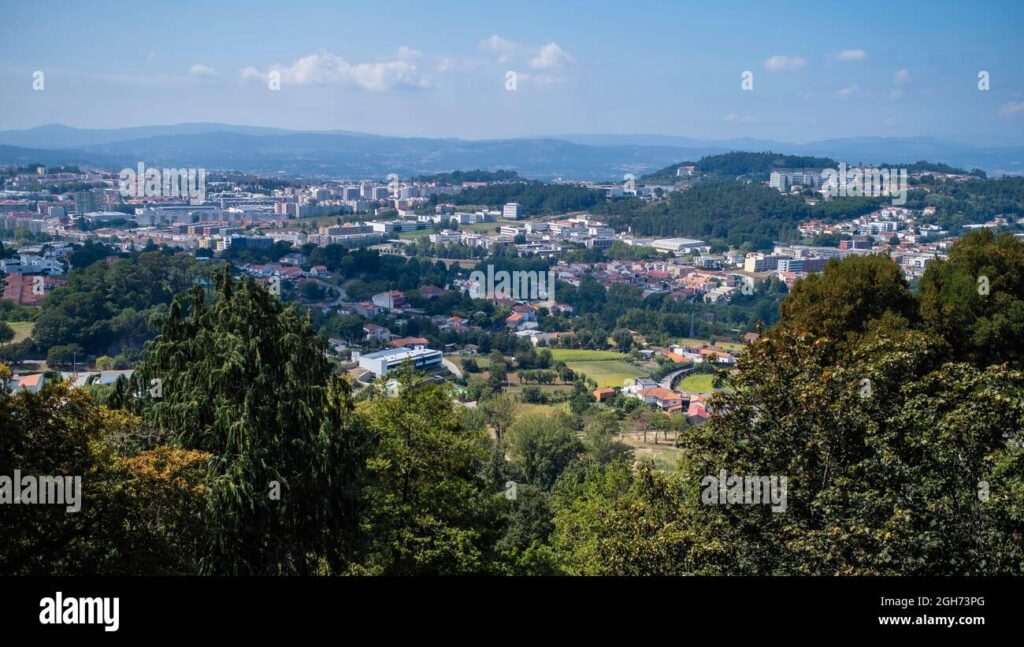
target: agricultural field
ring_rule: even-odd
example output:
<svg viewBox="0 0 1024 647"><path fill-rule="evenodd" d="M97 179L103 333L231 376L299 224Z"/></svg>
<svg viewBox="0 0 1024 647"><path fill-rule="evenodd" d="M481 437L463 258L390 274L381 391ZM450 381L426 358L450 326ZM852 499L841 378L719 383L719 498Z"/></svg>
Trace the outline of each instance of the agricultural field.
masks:
<svg viewBox="0 0 1024 647"><path fill-rule="evenodd" d="M595 361L624 360L627 356L621 353L610 351L578 349L567 349L557 348L552 350L553 359L557 361L570 362L586 362Z"/></svg>
<svg viewBox="0 0 1024 647"><path fill-rule="evenodd" d="M512 395L520 395L525 386L532 386L538 388L544 395L552 395L558 393L569 393L573 391L572 385L555 384L545 385L531 384L525 385L519 380L518 373L511 380L512 384L506 387L505 392Z"/></svg>
<svg viewBox="0 0 1024 647"><path fill-rule="evenodd" d="M598 360L594 361L582 361L566 362L567 366L575 372L583 374L592 379L601 387L622 387L626 379L635 379L649 374L649 371L637 367L626 362L614 360Z"/></svg>

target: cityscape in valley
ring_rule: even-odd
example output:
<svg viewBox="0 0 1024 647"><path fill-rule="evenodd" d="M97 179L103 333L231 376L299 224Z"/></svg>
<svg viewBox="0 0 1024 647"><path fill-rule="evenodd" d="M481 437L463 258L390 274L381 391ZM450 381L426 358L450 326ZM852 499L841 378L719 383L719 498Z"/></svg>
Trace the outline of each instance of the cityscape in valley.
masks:
<svg viewBox="0 0 1024 647"><path fill-rule="evenodd" d="M902 49L862 27L838 25L841 47L804 10L641 6L617 28L546 5L540 23L498 6L492 23L442 1L435 8L405 7L411 23L338 43L325 26L349 11L365 24L374 12L310 3L305 20L261 7L256 25L219 6L196 7L202 22L107 22L74 8L47 25L121 35L139 59L111 67L111 49L38 53L40 10L21 6L2 29L0 83L9 88L0 115L0 574L64 576L260 575L347 576L987 576L1024 575L1024 111L1018 6L997 3L1005 22L967 5L928 15ZM201 42L238 21L238 53L203 44L183 53L179 33ZM988 31L950 55L933 34L983 24ZM276 23L304 29L311 45L280 43ZM726 36L718 26L749 10L751 19ZM677 17L692 41L664 30ZM662 65L671 56L707 64Z"/></svg>
<svg viewBox="0 0 1024 647"><path fill-rule="evenodd" d="M45 304L49 293L68 286L67 274L94 262L134 264L146 251L188 256L191 268L225 266L310 312L331 352L357 388L372 387L414 350L448 382L470 386L460 365L501 338L500 351L553 349L543 369L562 356L575 358L579 376L600 401L619 393L687 413L691 422L704 422L710 381L691 375L686 388L675 388L698 365L732 366L744 346L777 320L777 305L799 279L824 270L829 260L880 254L893 260L908 283L919 280L931 260L948 258L948 250L963 233L983 228L1024 239L1024 216L983 211L963 223L925 198L937 184L951 194L972 186L1013 185L1017 180L989 181L984 173L921 162L908 175L914 201L867 197L830 209L831 191L822 168L793 167L799 158L766 154L713 156L617 183L528 181L513 171L444 173L429 177L323 181L270 179L185 169L88 169L34 165L6 169L0 223L7 234L1 267L7 308L23 315L18 343L8 346L4 356L17 367L12 389L41 390L50 368L81 385L128 378L151 331L145 327L97 340L86 333L50 336L69 324ZM670 236L634 232L627 214L670 206L673 196L703 182L723 190L739 180L760 200L780 197L794 212L783 232L788 240L716 234L714 227L680 223ZM473 272L491 266L553 276L549 295L487 292ZM508 388L537 402L569 391L571 385L527 384L516 371L506 384L491 383L491 393ZM350 271L358 259L377 267L389 255L399 270L415 257L418 270L395 277ZM460 399L475 405L483 394L481 375ZM610 295L619 316L596 320L582 315L599 313ZM735 180L710 170L731 159L739 173ZM646 318L660 311L677 315L668 327ZM197 187L203 179L204 199L190 197L187 185Z"/></svg>

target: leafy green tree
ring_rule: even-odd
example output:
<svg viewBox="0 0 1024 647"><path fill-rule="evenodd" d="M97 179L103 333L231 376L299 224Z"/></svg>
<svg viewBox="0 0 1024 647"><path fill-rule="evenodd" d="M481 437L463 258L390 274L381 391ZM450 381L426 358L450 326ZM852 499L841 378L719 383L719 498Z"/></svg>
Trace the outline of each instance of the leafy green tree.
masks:
<svg viewBox="0 0 1024 647"><path fill-rule="evenodd" d="M505 570L511 575L553 575L558 573L554 555L549 544L549 539L554 527L548 493L532 484L517 484L515 499L507 502L505 515L502 520L503 532L496 546Z"/></svg>
<svg viewBox="0 0 1024 647"><path fill-rule="evenodd" d="M316 335L308 318L281 303L265 289L246 278L239 281L222 274L210 304L199 285L173 302L159 336L146 347L144 359L133 376L136 392L147 392L139 407L147 423L170 434L181 447L212 453L208 475L210 527L214 530L202 564L204 572L243 574L342 572L347 567L356 547L361 493L358 481L367 443L353 413L349 382L333 375L322 338Z"/></svg>
<svg viewBox="0 0 1024 647"><path fill-rule="evenodd" d="M570 409L573 415L581 416L587 412L595 401L595 399L590 389L581 381L575 381L573 387L573 392L569 399Z"/></svg>
<svg viewBox="0 0 1024 647"><path fill-rule="evenodd" d="M377 395L362 406L360 414L375 436L375 450L366 463L370 482L368 492L369 504L363 521L368 541L367 556L354 571L384 575L449 575L485 572L496 536L489 532L495 514L488 485L478 473L488 453L482 430L467 427L460 412L444 386L419 384L411 371L399 376L401 387L397 398Z"/></svg>
<svg viewBox="0 0 1024 647"><path fill-rule="evenodd" d="M773 512L768 505L697 506L703 528L715 530L719 545L729 545L734 557L725 563L721 554L707 553L706 564L727 564L728 572L754 574L877 575L1020 574L1024 553L1018 539L1024 528L1014 515L1024 482L1019 436L1024 426L1023 374L998 367L980 370L964 363L944 363L945 344L915 331L867 338L845 366L822 363L820 354L800 349L796 332L784 329L770 334L745 354L729 391L716 397L718 414L683 437L684 457L681 470L689 485L687 501L700 501L700 480L725 468L730 475L785 476L789 484L785 512ZM992 489L989 500L979 496L979 488Z"/></svg>
<svg viewBox="0 0 1024 647"><path fill-rule="evenodd" d="M569 575L683 575L693 573L690 555L694 550L697 534L692 530L687 511L682 504L683 488L676 478L660 473L646 463L630 464L621 460L605 465L592 463L580 477L560 481L554 493L554 531L550 540L559 569Z"/></svg>
<svg viewBox="0 0 1024 647"><path fill-rule="evenodd" d="M132 415L97 406L85 389L72 388L67 382L51 381L38 393L10 393L11 370L0 364L0 473L11 478L16 469L23 475L79 478L77 510L69 511L66 505L0 505L0 575L171 575L194 574L198 571L197 559L205 537L203 479L208 454L163 446L137 451L141 420ZM75 498L64 482L68 505L75 507Z"/></svg>
<svg viewBox="0 0 1024 647"><path fill-rule="evenodd" d="M483 415L484 419L493 431L498 442L501 442L505 434L515 420L518 406L514 398L507 395L498 395L484 401L480 406L480 410Z"/></svg>
<svg viewBox="0 0 1024 647"><path fill-rule="evenodd" d="M500 392L504 386L507 379L507 363L503 354L496 349L490 353L488 367L489 374L488 379L488 385L491 390L496 393Z"/></svg>
<svg viewBox="0 0 1024 647"><path fill-rule="evenodd" d="M53 290L44 301L32 335L43 352L56 345L78 344L91 354L113 354L125 349L137 351L156 332L150 325L151 315L163 312L176 294L188 288L214 268L197 265L195 259L187 254L170 255L160 251L149 251L110 263L94 263L70 271L67 285Z"/></svg>
<svg viewBox="0 0 1024 647"><path fill-rule="evenodd" d="M995 235L986 229L967 234L951 248L948 260L937 259L929 264L921 281L920 292L920 308L925 327L950 342L955 358L970 361L980 366L1008 361L1019 368L1024 365L1024 244L1009 233Z"/></svg>
<svg viewBox="0 0 1024 647"><path fill-rule="evenodd" d="M513 464L528 482L546 490L551 488L560 475L583 450L582 445L561 418L552 418L543 414L527 414L516 420L512 427L510 435L510 451Z"/></svg>
<svg viewBox="0 0 1024 647"><path fill-rule="evenodd" d="M0 320L0 345L5 344L13 340L15 335L14 329L6 322Z"/></svg>
<svg viewBox="0 0 1024 647"><path fill-rule="evenodd" d="M85 358L84 349L77 344L68 344L51 347L47 355L47 364L50 366L70 366L77 360L82 362Z"/></svg>
<svg viewBox="0 0 1024 647"><path fill-rule="evenodd" d="M792 327L810 334L819 339L827 338L834 345L836 354L841 354L848 343L866 333L873 325L887 316L912 321L917 319L917 306L899 267L886 256L853 256L841 261L831 260L822 273L812 275L797 283L781 307L783 319L780 325Z"/></svg>
<svg viewBox="0 0 1024 647"><path fill-rule="evenodd" d="M620 329L613 332L612 335L613 340L618 351L624 353L628 353L633 346L633 337L629 330Z"/></svg>
<svg viewBox="0 0 1024 647"><path fill-rule="evenodd" d="M83 245L75 247L68 259L72 269L83 269L114 254L113 250L109 247L103 244L92 241L86 241Z"/></svg>
<svg viewBox="0 0 1024 647"><path fill-rule="evenodd" d="M588 451L595 460L602 463L606 463L626 458L630 450L628 446L618 440L621 429L621 423L614 411L601 411L590 418L585 426L584 442Z"/></svg>

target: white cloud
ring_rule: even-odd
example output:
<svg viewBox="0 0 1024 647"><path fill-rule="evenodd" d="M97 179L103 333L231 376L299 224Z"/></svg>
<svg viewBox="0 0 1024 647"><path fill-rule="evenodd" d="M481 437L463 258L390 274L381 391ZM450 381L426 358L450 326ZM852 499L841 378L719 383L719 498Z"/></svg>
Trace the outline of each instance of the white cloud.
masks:
<svg viewBox="0 0 1024 647"><path fill-rule="evenodd" d="M834 58L838 61L860 61L868 58L868 54L862 49L846 49L837 53Z"/></svg>
<svg viewBox="0 0 1024 647"><path fill-rule="evenodd" d="M838 97L845 100L853 97L860 93L860 88L856 85L851 85L841 89L836 93Z"/></svg>
<svg viewBox="0 0 1024 647"><path fill-rule="evenodd" d="M215 70L211 67L200 63L196 63L190 67L190 75L207 78L216 76Z"/></svg>
<svg viewBox="0 0 1024 647"><path fill-rule="evenodd" d="M264 72L250 65L240 71L243 80L265 80L270 71L280 72L282 83L297 85L353 85L372 91L383 91L402 88L425 88L431 85L429 78L420 72L416 64L410 60L416 58L420 53L408 48L402 48L394 57L375 62L359 63L350 63L338 55L323 51L300 58L289 65L274 65Z"/></svg>
<svg viewBox="0 0 1024 647"><path fill-rule="evenodd" d="M241 70L241 76L244 81L265 81L267 78L267 73L263 72L252 66L247 66Z"/></svg>
<svg viewBox="0 0 1024 647"><path fill-rule="evenodd" d="M496 34L493 34L489 37L481 40L479 44L479 48L501 53L507 53L516 49L518 45L512 41L503 38Z"/></svg>
<svg viewBox="0 0 1024 647"><path fill-rule="evenodd" d="M1009 102L1002 105L1000 109L1000 114L1007 116L1012 116L1024 112L1024 102Z"/></svg>
<svg viewBox="0 0 1024 647"><path fill-rule="evenodd" d="M892 81L894 85L904 85L910 81L910 72L906 67L897 71L894 75Z"/></svg>
<svg viewBox="0 0 1024 647"><path fill-rule="evenodd" d="M402 45L396 52L396 58L403 60L417 59L422 58L423 54L422 51Z"/></svg>
<svg viewBox="0 0 1024 647"><path fill-rule="evenodd" d="M530 66L536 69L549 69L558 67L564 63L571 63L574 59L555 42L550 42L539 49L535 57L530 60Z"/></svg>
<svg viewBox="0 0 1024 647"><path fill-rule="evenodd" d="M764 61L763 68L767 71L771 72L793 70L804 68L807 64L806 60L798 56L775 55Z"/></svg>
<svg viewBox="0 0 1024 647"><path fill-rule="evenodd" d="M481 40L479 44L480 48L498 54L498 63L504 63L512 59L512 54L520 48L519 44L501 37L497 34L493 34L489 37Z"/></svg>
<svg viewBox="0 0 1024 647"><path fill-rule="evenodd" d="M750 123L754 121L751 116L745 115L741 115L737 113L733 112L726 115L723 119L723 121L731 123Z"/></svg>

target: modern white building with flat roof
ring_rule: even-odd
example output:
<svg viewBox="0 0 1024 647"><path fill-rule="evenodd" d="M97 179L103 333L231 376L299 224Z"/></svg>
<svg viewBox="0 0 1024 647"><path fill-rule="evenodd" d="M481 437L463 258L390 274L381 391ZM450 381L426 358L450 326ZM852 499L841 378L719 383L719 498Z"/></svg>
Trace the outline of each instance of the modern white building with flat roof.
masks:
<svg viewBox="0 0 1024 647"><path fill-rule="evenodd" d="M703 241L694 239L678 238L665 238L663 239L656 239L651 242L652 247L661 251L681 253L690 253L694 251L700 251L708 245Z"/></svg>
<svg viewBox="0 0 1024 647"><path fill-rule="evenodd" d="M389 349L363 355L358 358L359 366L371 372L378 377L399 366L406 360L411 361L416 369L429 369L441 364L442 355L441 351L420 346L412 348Z"/></svg>

